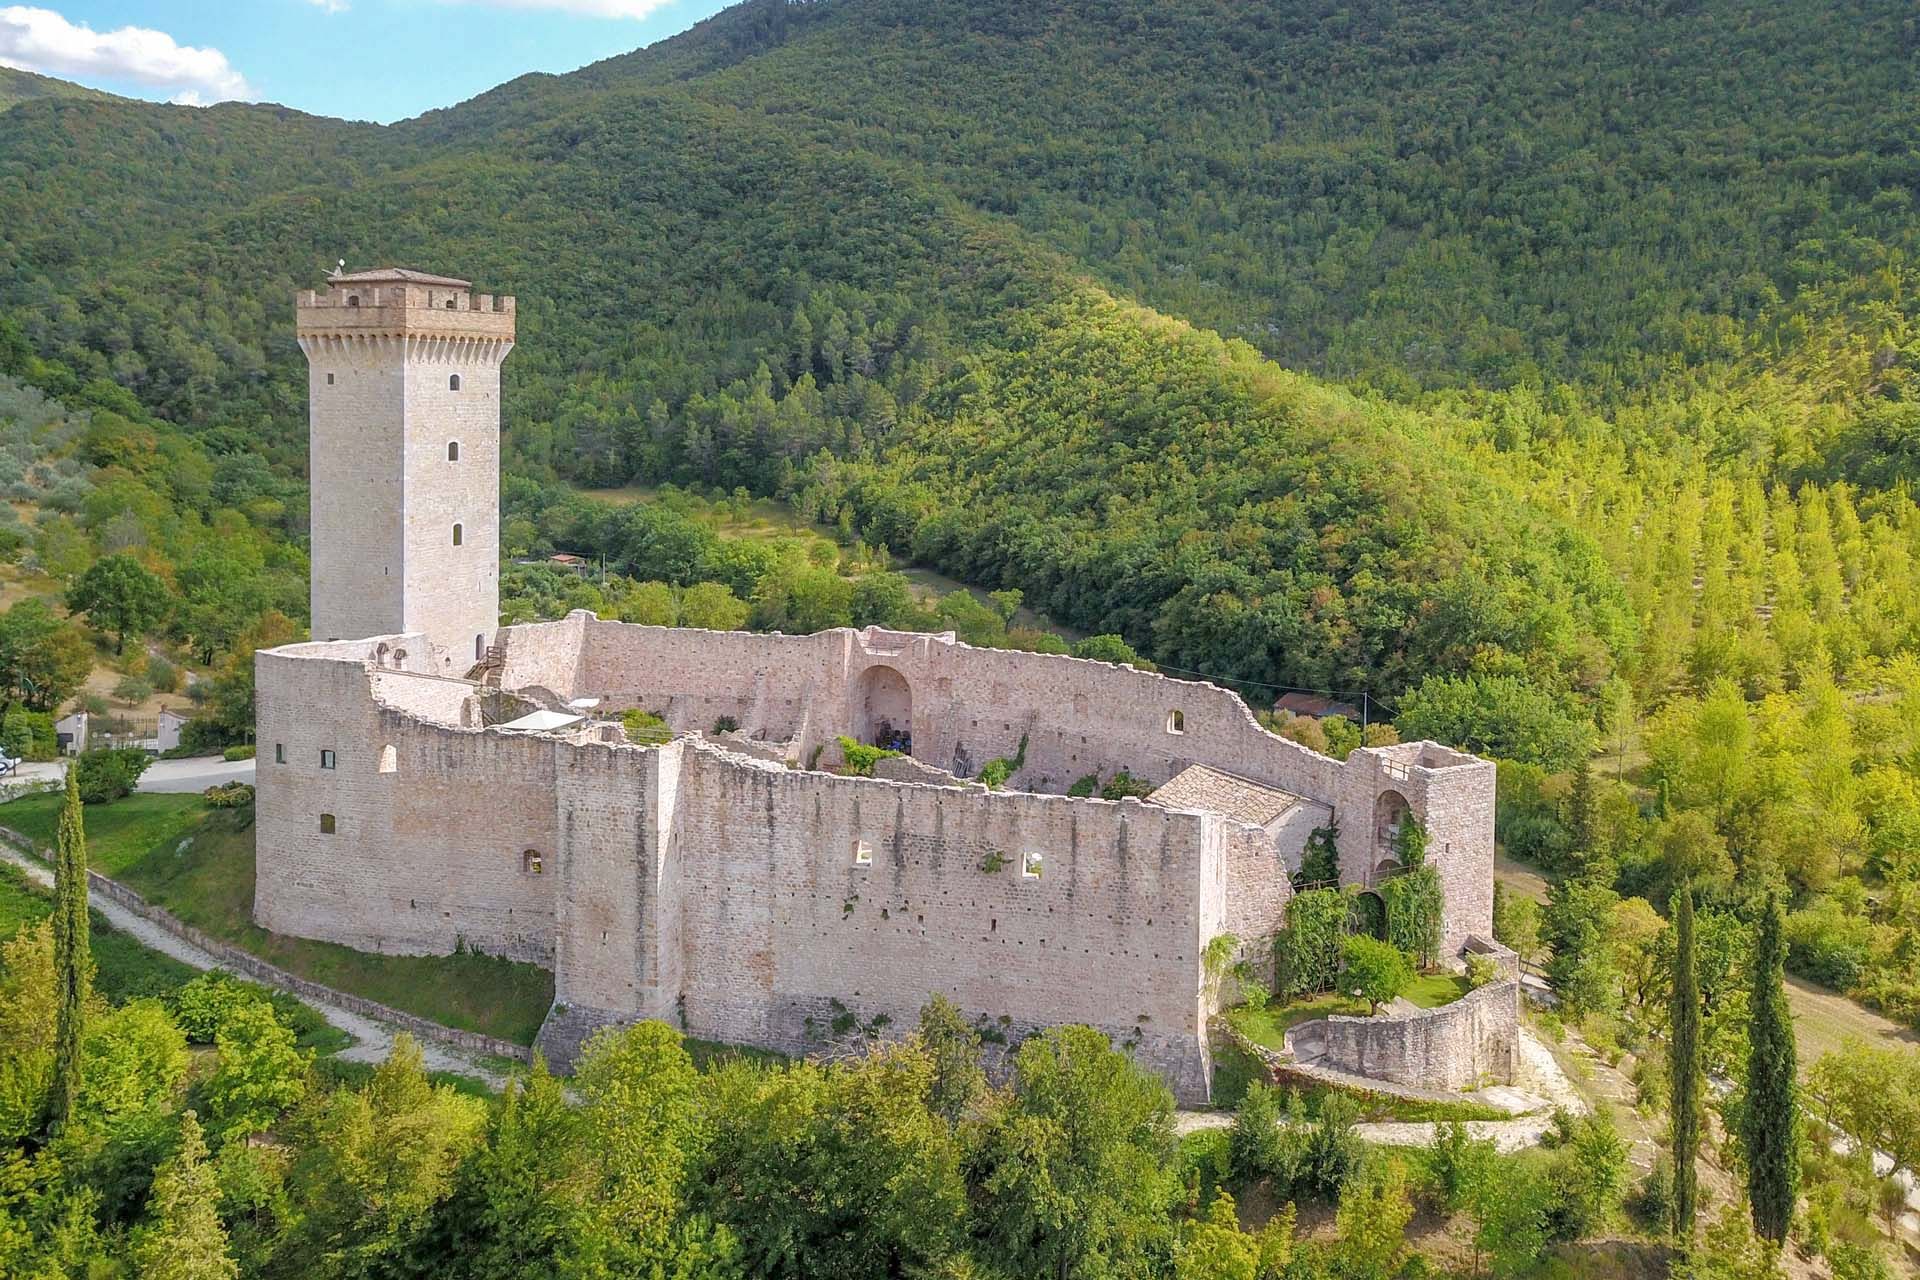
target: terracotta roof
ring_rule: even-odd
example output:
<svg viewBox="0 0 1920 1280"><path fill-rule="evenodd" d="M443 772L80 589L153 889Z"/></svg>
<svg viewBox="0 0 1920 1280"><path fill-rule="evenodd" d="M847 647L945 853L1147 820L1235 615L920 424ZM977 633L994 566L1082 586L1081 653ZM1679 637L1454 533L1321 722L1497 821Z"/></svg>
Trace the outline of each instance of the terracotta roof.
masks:
<svg viewBox="0 0 1920 1280"><path fill-rule="evenodd" d="M1149 801L1168 807L1200 810L1221 814L1264 828L1301 802L1302 798L1274 787L1200 765L1192 765L1146 797Z"/></svg>
<svg viewBox="0 0 1920 1280"><path fill-rule="evenodd" d="M1297 692L1289 692L1276 699L1275 710L1319 718L1338 716L1357 721L1360 717L1359 711L1350 704L1326 696Z"/></svg>
<svg viewBox="0 0 1920 1280"><path fill-rule="evenodd" d="M426 273L410 269L393 267L384 267L345 274L330 274L327 281L331 284L346 283L410 283L457 288L471 288L470 281Z"/></svg>

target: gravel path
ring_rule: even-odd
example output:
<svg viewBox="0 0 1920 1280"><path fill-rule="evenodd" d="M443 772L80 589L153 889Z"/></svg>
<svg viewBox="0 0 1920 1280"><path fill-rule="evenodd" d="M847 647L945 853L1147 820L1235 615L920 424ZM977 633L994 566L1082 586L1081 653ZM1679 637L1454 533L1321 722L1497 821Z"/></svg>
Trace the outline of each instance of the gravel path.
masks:
<svg viewBox="0 0 1920 1280"><path fill-rule="evenodd" d="M215 957L114 902L95 897L90 903L114 928L133 937L143 945L204 972L221 967ZM302 1001L320 1013L327 1022L350 1035L355 1043L334 1055L345 1061L379 1063L388 1056L398 1031L394 1027L332 1003L301 996ZM506 1076L453 1046L422 1040L420 1044L426 1069L479 1078L495 1089L504 1087ZM21 868L32 881L51 888L54 873L36 858L0 841L0 857Z"/></svg>

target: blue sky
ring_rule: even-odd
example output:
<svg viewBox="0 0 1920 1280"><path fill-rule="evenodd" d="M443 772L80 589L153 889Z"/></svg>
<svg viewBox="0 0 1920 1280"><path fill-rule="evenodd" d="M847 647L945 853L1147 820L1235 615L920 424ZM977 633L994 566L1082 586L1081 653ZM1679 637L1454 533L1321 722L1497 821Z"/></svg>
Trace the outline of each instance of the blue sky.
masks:
<svg viewBox="0 0 1920 1280"><path fill-rule="evenodd" d="M233 99L279 103L317 114L389 122L462 101L528 71L563 72L664 39L723 9L732 0L43 0L15 5L0 0L0 64L48 74L133 97L201 104Z"/></svg>

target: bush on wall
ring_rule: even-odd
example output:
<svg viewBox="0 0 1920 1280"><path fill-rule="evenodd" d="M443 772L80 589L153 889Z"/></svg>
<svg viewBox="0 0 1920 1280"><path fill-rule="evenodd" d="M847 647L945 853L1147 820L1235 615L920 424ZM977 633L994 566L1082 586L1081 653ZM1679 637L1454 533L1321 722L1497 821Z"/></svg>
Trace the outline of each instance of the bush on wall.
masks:
<svg viewBox="0 0 1920 1280"><path fill-rule="evenodd" d="M1305 891L1287 901L1285 927L1275 937L1274 947L1279 990L1283 997L1291 998L1333 989L1339 969L1348 913L1347 896L1336 888Z"/></svg>

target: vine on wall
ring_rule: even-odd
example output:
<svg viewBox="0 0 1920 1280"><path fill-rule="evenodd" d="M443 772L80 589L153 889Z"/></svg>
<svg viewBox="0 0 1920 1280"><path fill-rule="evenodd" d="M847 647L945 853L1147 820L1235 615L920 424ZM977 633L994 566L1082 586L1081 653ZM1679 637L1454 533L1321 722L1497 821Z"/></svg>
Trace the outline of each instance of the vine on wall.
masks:
<svg viewBox="0 0 1920 1280"><path fill-rule="evenodd" d="M1423 865L1406 873L1383 882L1378 889L1386 905L1387 940L1413 959L1420 968L1429 968L1437 962L1441 939L1443 893L1437 869Z"/></svg>
<svg viewBox="0 0 1920 1280"><path fill-rule="evenodd" d="M1298 893L1286 903L1286 927L1275 936L1274 946L1279 988L1283 996L1290 998L1332 989L1339 969L1342 941L1346 933L1348 906L1346 895L1335 887Z"/></svg>

